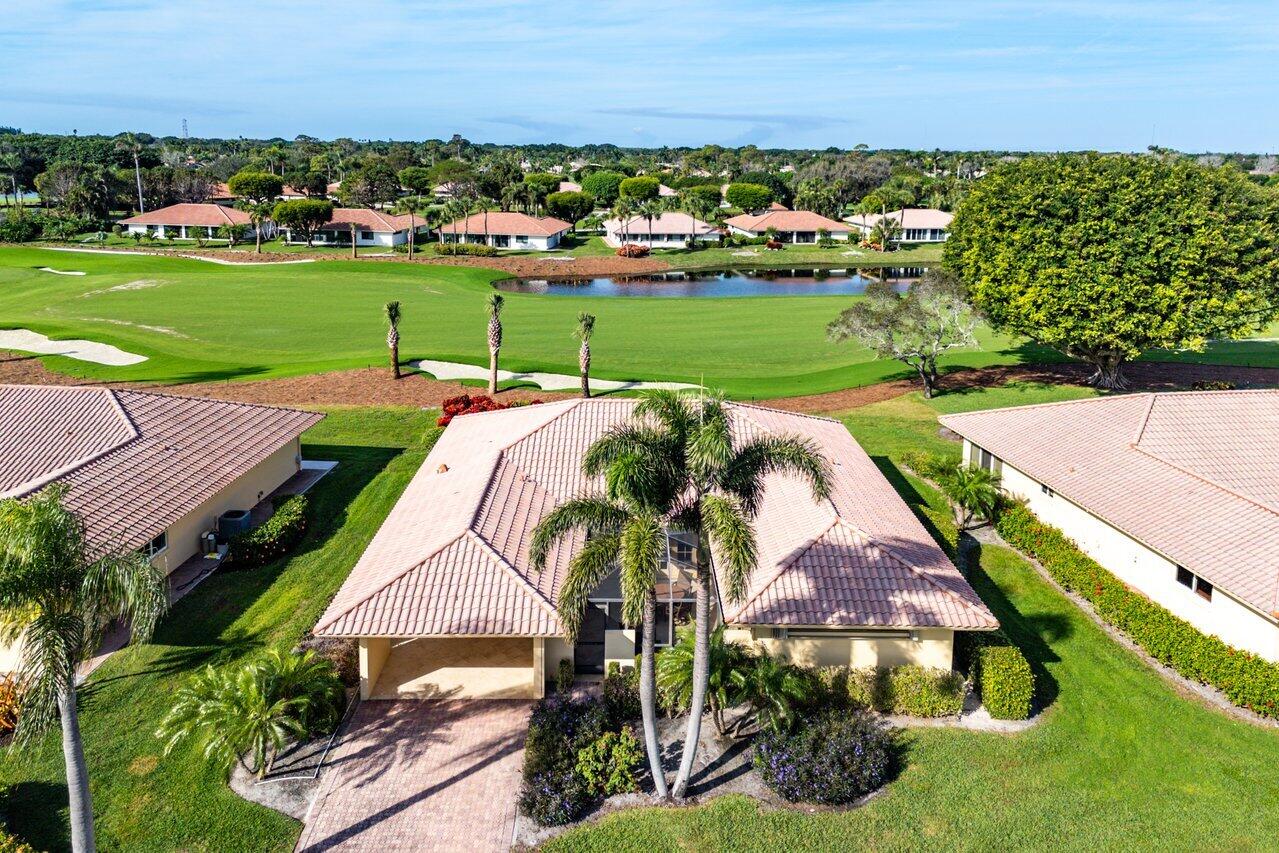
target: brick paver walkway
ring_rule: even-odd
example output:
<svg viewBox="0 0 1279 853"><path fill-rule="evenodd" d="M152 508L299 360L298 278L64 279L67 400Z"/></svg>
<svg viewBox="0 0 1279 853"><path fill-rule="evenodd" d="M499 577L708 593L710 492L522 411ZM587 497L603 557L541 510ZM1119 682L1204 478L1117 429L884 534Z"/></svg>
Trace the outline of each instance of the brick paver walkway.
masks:
<svg viewBox="0 0 1279 853"><path fill-rule="evenodd" d="M516 811L523 746L530 704L521 700L473 700L405 701L367 701L361 704L322 772L321 786L298 845L298 851L366 850L387 853L394 851L504 851L510 848Z"/></svg>

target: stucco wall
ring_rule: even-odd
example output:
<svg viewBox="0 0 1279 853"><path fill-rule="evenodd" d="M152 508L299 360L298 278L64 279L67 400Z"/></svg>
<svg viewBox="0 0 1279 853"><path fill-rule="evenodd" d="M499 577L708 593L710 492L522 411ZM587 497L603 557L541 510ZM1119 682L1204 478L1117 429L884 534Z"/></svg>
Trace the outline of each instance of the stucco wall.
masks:
<svg viewBox="0 0 1279 853"><path fill-rule="evenodd" d="M1279 661L1279 625L1240 602L1220 587L1214 589L1211 600L1206 600L1176 581L1176 566L1172 561L1062 496L1046 494L1039 482L1004 461L1001 482L1004 489L1014 496L1025 500L1027 507L1042 521L1060 529L1086 553L1128 585L1207 633L1216 635L1230 645L1256 653L1272 661ZM965 440L964 458L969 460L972 446Z"/></svg>
<svg viewBox="0 0 1279 853"><path fill-rule="evenodd" d="M949 629L920 629L913 632L915 638L890 636L880 637L859 636L801 637L774 639L772 627L733 627L724 632L726 640L753 645L771 654L804 666L844 666L861 667L911 664L949 670L953 665L953 631Z"/></svg>

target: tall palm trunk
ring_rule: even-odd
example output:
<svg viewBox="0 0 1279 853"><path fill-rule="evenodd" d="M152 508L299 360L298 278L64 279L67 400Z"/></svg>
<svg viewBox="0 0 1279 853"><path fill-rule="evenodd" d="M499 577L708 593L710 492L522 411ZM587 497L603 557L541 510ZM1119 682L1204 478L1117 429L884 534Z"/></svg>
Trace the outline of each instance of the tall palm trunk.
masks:
<svg viewBox="0 0 1279 853"><path fill-rule="evenodd" d="M396 326L391 326L388 332L387 339L387 343L390 353L390 357L393 373L393 377L397 379L401 378L400 362L399 357L399 334Z"/></svg>
<svg viewBox="0 0 1279 853"><path fill-rule="evenodd" d="M135 164L135 176L139 205L139 213L145 213L143 198L143 194L140 173L140 163L138 155L135 150L133 157Z"/></svg>
<svg viewBox="0 0 1279 853"><path fill-rule="evenodd" d="M488 329L488 342L490 354L490 366L488 391L490 396L498 394L498 372L499 354L502 338L502 329L500 321L495 317L490 317Z"/></svg>
<svg viewBox="0 0 1279 853"><path fill-rule="evenodd" d="M669 796L664 770L661 762L661 751L657 735L655 699L655 593L650 589L645 598L643 610L639 688L645 744L656 796L666 800Z"/></svg>
<svg viewBox="0 0 1279 853"><path fill-rule="evenodd" d="M58 699L66 776L68 787L72 849L77 853L90 853L96 849L94 833L92 806L87 767L79 725L74 684L67 690Z"/></svg>
<svg viewBox="0 0 1279 853"><path fill-rule="evenodd" d="M693 764L699 744L701 724L705 706L709 667L710 608L708 556L702 535L698 530L697 564L693 580L695 596L695 611L693 679L689 716L680 767L672 788L672 796L680 800L685 796L692 774Z"/></svg>
<svg viewBox="0 0 1279 853"><path fill-rule="evenodd" d="M255 253L261 254L261 236L263 222L261 216L255 216L254 219L253 225L255 232Z"/></svg>
<svg viewBox="0 0 1279 853"><path fill-rule="evenodd" d="M408 238L408 259L412 260L414 254L415 234L415 222L414 213L411 209L409 212L410 222L410 226Z"/></svg>
<svg viewBox="0 0 1279 853"><path fill-rule="evenodd" d="M351 256L353 259L358 257L357 240L357 232L356 225L353 221L350 226L351 238Z"/></svg>
<svg viewBox="0 0 1279 853"><path fill-rule="evenodd" d="M589 375L591 360L591 353L589 340L583 338L579 351L579 365L581 381L581 388L583 397L590 398L591 394L589 382Z"/></svg>

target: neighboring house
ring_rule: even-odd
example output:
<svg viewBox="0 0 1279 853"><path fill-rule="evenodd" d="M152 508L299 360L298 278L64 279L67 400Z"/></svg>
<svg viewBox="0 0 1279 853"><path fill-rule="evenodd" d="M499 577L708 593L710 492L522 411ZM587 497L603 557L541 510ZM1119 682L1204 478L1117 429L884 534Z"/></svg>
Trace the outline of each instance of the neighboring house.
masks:
<svg viewBox="0 0 1279 853"><path fill-rule="evenodd" d="M785 243L814 244L818 239L818 232L825 229L834 240L848 240L852 228L848 224L830 219L809 211L771 210L761 214L744 214L726 219L725 224L733 233L754 237L764 236L771 227L776 231L778 240Z"/></svg>
<svg viewBox="0 0 1279 853"><path fill-rule="evenodd" d="M140 550L167 576L189 559L203 557L201 534L217 529L220 514L233 510L250 510L301 469L299 436L324 415L288 409L102 388L0 385L0 498L23 498L54 482L67 485L66 505L81 517L90 543ZM18 648L0 646L0 672L13 669Z"/></svg>
<svg viewBox="0 0 1279 853"><path fill-rule="evenodd" d="M953 219L953 214L938 209L926 208L890 210L885 216L895 221L901 226L902 232L899 239L903 242L943 242L948 239L950 225ZM861 214L847 217L846 221L856 229L863 238L869 235L885 214Z"/></svg>
<svg viewBox="0 0 1279 853"><path fill-rule="evenodd" d="M964 438L964 459L1000 474L1003 487L1046 523L1055 526L1122 581L1200 629L1234 646L1279 662L1279 390L1139 394L944 416L940 422Z"/></svg>
<svg viewBox="0 0 1279 853"><path fill-rule="evenodd" d="M669 187L664 184L659 183L658 193L659 197L668 198L674 198L678 196L678 192Z"/></svg>
<svg viewBox="0 0 1279 853"><path fill-rule="evenodd" d="M120 220L119 222L129 234L139 233L161 238L193 239L198 236L204 238L216 238L218 229L227 225L241 226L247 239L254 235L249 214L235 208L209 203L203 204L183 203L173 205Z"/></svg>
<svg viewBox="0 0 1279 853"><path fill-rule="evenodd" d="M666 212L654 218L651 222L640 216L631 216L624 220L615 218L604 221L605 235L604 240L609 246L617 247L625 243L638 243L654 247L684 247L690 240L709 241L718 240L720 233L716 227L682 212Z"/></svg>
<svg viewBox="0 0 1279 853"><path fill-rule="evenodd" d="M767 209L770 211L787 211L791 209L776 201L770 203Z"/></svg>
<svg viewBox="0 0 1279 853"><path fill-rule="evenodd" d="M224 181L213 184L213 191L209 201L224 205L232 205L239 197L231 193L228 186ZM281 195L277 198L283 200L293 200L309 198L308 194L287 184L283 187ZM335 196L339 184L329 184L326 191L328 196Z"/></svg>
<svg viewBox="0 0 1279 853"><path fill-rule="evenodd" d="M611 574L594 593L578 641L570 645L556 610L568 563L585 542L580 536L556 544L541 574L530 567L528 551L532 530L556 505L600 484L583 478L580 461L591 442L631 417L636 400L568 400L455 418L446 429L315 627L316 636L358 639L362 696L380 698L409 695L539 697L562 659L571 661L579 673L602 673L610 661L633 665L637 631L622 626L617 574ZM956 630L994 630L997 621L863 450L839 421L732 403L732 428L739 439L792 433L811 439L832 463L831 499L814 501L806 483L791 475L768 475L756 519L759 559L743 603L716 602L732 637L806 665L891 665L909 662L950 669ZM658 595L656 629L659 646L672 644L675 627L691 618L693 603L690 576L694 547L687 534L671 530Z"/></svg>
<svg viewBox="0 0 1279 853"><path fill-rule="evenodd" d="M353 225L357 246L380 246L387 247L407 243L411 222L409 215L393 215L382 211L363 208L335 208L328 223L315 232L312 242L317 245L351 245ZM302 235L294 235L290 229L282 228L285 242L302 243L306 240ZM428 228L428 223L421 215L412 217L412 226L419 233Z"/></svg>
<svg viewBox="0 0 1279 853"><path fill-rule="evenodd" d="M582 190L581 185L577 183L569 181L560 181L558 189L559 192L581 192Z"/></svg>
<svg viewBox="0 0 1279 853"><path fill-rule="evenodd" d="M463 242L490 245L500 249L548 250L555 248L563 236L573 227L570 223L551 217L534 217L523 213L494 211L487 213L476 213L464 219L450 223L438 229L441 242Z"/></svg>

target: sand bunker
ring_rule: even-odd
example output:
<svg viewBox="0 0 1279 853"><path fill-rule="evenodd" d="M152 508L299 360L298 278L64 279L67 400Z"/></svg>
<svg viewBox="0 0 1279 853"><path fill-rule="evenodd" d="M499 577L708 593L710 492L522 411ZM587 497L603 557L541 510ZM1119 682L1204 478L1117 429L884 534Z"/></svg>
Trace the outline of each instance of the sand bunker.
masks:
<svg viewBox="0 0 1279 853"><path fill-rule="evenodd" d="M76 276L83 276L87 274L82 271L64 271L55 269L48 267L42 267L38 269L45 272L59 275Z"/></svg>
<svg viewBox="0 0 1279 853"><path fill-rule="evenodd" d="M411 366L431 374L438 380L454 380L467 379L488 380L488 368L467 364L429 360L410 362ZM576 390L580 388L580 376L538 372L524 373L498 370L499 382L520 381L534 384L545 391ZM659 389L696 389L697 385L672 382L626 381L615 381L592 378L590 382L593 391L609 391Z"/></svg>
<svg viewBox="0 0 1279 853"><path fill-rule="evenodd" d="M0 349L16 350L44 355L59 355L83 361L112 366L128 366L146 361L147 357L121 350L115 346L86 340L53 340L42 334L25 329L0 329Z"/></svg>

